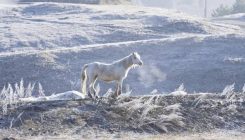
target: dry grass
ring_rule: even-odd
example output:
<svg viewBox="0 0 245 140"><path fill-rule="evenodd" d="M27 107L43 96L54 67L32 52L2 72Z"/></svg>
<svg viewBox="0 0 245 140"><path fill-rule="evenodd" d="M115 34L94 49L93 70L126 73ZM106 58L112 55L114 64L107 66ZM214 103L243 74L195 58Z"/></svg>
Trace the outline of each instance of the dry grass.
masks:
<svg viewBox="0 0 245 140"><path fill-rule="evenodd" d="M5 86L3 88L0 92L0 106L1 106L0 110L0 114L6 115L8 113L8 109L13 109L18 107L18 106L23 103L19 100L22 98L27 98L33 96L34 89L36 85L35 83L30 83L25 87L23 79L18 83L16 83L12 85L10 84L8 84ZM38 96L45 96L44 91L41 84L39 82L38 84Z"/></svg>
<svg viewBox="0 0 245 140"><path fill-rule="evenodd" d="M80 135L85 138L98 138L103 139L109 136L113 138L123 138L128 137L132 138L156 139L164 137L176 137L172 134L182 134L179 137L186 137L183 134L193 135L192 137L186 136L187 138L194 139L199 136L204 139L204 135L209 133L202 133L198 135L199 132L208 132L217 129L225 129L234 130L240 128L245 129L244 123L245 119L244 115L245 111L244 105L245 97L244 92L236 93L233 88L234 84L226 87L224 91L216 94L212 93L187 94L184 90L184 86L176 90L174 94L161 95L156 92L152 95L134 97L129 95L132 91L128 90L128 93L120 96L116 99L110 99L110 92L109 90L106 97L102 98L100 102L89 99L85 99L76 101L63 101L35 102L18 105L13 103L15 100L9 97L5 98L9 110L6 115L0 115L0 131L5 130L13 134L17 134L24 137L32 135L42 138L45 136L57 138L70 136L75 139ZM20 82L17 87L19 94L28 96L33 86L27 86L27 88L20 87L19 85L25 85ZM13 93L18 93L10 85L1 93L10 93L11 97ZM16 105L11 109L9 105ZM186 94L177 94L177 92L184 93ZM41 94L44 90L40 88ZM15 130L15 133L10 132ZM161 134L168 133L165 135Z"/></svg>

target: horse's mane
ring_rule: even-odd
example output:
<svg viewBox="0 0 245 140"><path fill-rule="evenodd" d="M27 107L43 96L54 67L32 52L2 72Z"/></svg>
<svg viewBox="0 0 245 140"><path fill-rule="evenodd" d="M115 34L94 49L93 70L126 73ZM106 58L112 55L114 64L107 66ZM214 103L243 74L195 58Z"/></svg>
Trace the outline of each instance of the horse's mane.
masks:
<svg viewBox="0 0 245 140"><path fill-rule="evenodd" d="M123 62L122 63L124 62L125 65L125 62L130 62L125 60L129 60L129 58L133 55L134 55L139 59L140 59L140 55L136 52L135 52L133 53L132 53L129 55L122 58L118 60L113 61L113 63L111 64L119 63ZM133 64L132 63L131 68L136 68L138 65L137 64Z"/></svg>
<svg viewBox="0 0 245 140"><path fill-rule="evenodd" d="M129 55L124 57L120 59L113 61L113 63L116 63L121 62L129 58L132 54Z"/></svg>

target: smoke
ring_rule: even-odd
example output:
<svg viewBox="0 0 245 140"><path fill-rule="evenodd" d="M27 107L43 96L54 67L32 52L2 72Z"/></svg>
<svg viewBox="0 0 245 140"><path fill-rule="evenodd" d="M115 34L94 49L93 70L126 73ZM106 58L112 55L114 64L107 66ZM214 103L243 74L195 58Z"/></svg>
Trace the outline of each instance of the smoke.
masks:
<svg viewBox="0 0 245 140"><path fill-rule="evenodd" d="M100 0L100 3L103 4L131 4L131 0Z"/></svg>
<svg viewBox="0 0 245 140"><path fill-rule="evenodd" d="M146 65L142 67L143 68L138 69L139 78L138 78L141 83L142 84L146 87L151 87L154 83L158 82L162 82L162 81L166 80L166 74L159 69L159 68L154 65L146 66Z"/></svg>
<svg viewBox="0 0 245 140"><path fill-rule="evenodd" d="M11 9L14 7L16 7L17 1L18 0L0 0L0 15L9 15L11 13Z"/></svg>
<svg viewBox="0 0 245 140"><path fill-rule="evenodd" d="M140 0L132 0L132 3L136 5L143 5L142 1Z"/></svg>
<svg viewBox="0 0 245 140"><path fill-rule="evenodd" d="M4 15L8 14L8 10L5 10L12 7L15 7L18 1L19 0L0 0L0 10L1 8L0 14L6 14Z"/></svg>
<svg viewBox="0 0 245 140"><path fill-rule="evenodd" d="M6 4L4 5L16 4L17 0L0 0L0 3L1 5Z"/></svg>
<svg viewBox="0 0 245 140"><path fill-rule="evenodd" d="M157 7L171 9L175 9L192 15L199 16L203 16L204 14L204 0L133 0L133 3L136 5L141 5L153 7ZM219 7L221 4L229 6L233 4L234 4L235 0L207 0L207 11L209 16L211 15L212 11Z"/></svg>

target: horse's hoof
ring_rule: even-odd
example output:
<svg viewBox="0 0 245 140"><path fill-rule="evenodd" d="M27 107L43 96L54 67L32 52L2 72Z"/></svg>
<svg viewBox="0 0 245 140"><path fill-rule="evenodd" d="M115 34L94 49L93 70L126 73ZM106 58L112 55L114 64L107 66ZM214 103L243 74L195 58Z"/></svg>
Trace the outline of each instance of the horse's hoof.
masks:
<svg viewBox="0 0 245 140"><path fill-rule="evenodd" d="M89 98L93 99L93 97L89 92L88 96Z"/></svg>
<svg viewBox="0 0 245 140"><path fill-rule="evenodd" d="M95 98L97 99L101 98L100 97L96 95Z"/></svg>
<svg viewBox="0 0 245 140"><path fill-rule="evenodd" d="M114 94L114 95L111 96L112 99L116 99L118 96Z"/></svg>

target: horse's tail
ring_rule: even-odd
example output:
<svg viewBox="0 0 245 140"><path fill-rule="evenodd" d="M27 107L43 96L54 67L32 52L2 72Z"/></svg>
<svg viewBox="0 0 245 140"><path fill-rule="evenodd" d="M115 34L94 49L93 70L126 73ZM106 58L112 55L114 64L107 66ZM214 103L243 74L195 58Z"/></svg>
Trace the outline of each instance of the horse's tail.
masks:
<svg viewBox="0 0 245 140"><path fill-rule="evenodd" d="M81 80L82 80L81 83L81 92L86 95L86 83L87 77L86 70L88 66L89 65L85 64L82 69Z"/></svg>

